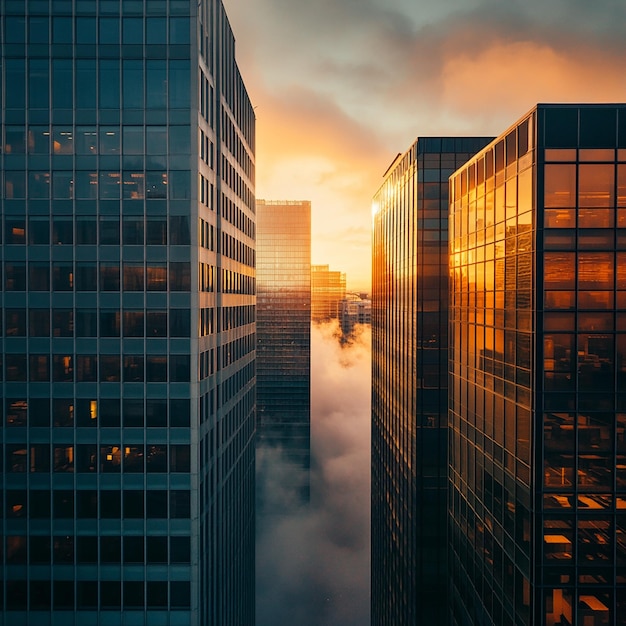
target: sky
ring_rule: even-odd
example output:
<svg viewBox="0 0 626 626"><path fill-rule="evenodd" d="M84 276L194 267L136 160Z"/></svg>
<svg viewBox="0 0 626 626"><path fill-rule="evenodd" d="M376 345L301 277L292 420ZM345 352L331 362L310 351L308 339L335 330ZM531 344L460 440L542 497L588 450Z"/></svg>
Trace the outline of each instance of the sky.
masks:
<svg viewBox="0 0 626 626"><path fill-rule="evenodd" d="M256 196L268 200L312 200L312 261L347 273L348 290L369 290L371 269L371 199L382 182L382 175L398 153L405 152L418 136L455 135L497 136L538 102L626 102L626 37L626 2L619 0L369 0L223 0L235 34L238 63L257 115Z"/></svg>
<svg viewBox="0 0 626 626"><path fill-rule="evenodd" d="M335 334L336 324L313 325L311 336L311 503L287 515L257 520L257 626L295 625L300 626L363 626L369 623L370 531L370 335L369 327L364 327L351 345L341 346ZM266 501L283 502L295 501L281 477L289 470L279 450L258 448L257 452L258 476L264 482L257 487Z"/></svg>

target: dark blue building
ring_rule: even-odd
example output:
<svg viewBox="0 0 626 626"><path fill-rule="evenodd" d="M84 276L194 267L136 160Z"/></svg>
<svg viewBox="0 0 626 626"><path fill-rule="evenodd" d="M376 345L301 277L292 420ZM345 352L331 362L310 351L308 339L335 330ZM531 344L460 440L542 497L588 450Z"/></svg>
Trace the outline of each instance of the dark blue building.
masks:
<svg viewBox="0 0 626 626"><path fill-rule="evenodd" d="M64 626L254 624L254 237L254 114L234 59L234 39L220 0L44 0L0 0L2 109L0 214L2 226L0 308L2 367L0 371L2 475L0 623Z"/></svg>

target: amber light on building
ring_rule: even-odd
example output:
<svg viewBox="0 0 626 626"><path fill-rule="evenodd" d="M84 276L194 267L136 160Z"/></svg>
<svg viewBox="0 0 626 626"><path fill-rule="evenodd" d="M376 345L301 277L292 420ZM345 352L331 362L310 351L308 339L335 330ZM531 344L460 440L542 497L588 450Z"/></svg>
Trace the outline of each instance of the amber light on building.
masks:
<svg viewBox="0 0 626 626"><path fill-rule="evenodd" d="M509 624L543 626L607 626L626 622L626 105L539 105L450 177L450 465L449 506L451 563L451 616L453 624Z"/></svg>
<svg viewBox="0 0 626 626"><path fill-rule="evenodd" d="M447 623L447 567L446 513L447 464L448 258L448 176L488 142L490 138L449 138L420 137L407 152L397 158L385 174L383 183L373 200L372 369L372 625L379 626L443 625Z"/></svg>
<svg viewBox="0 0 626 626"><path fill-rule="evenodd" d="M328 265L311 265L311 317L314 322L321 322L339 318L341 302L345 297L346 293L346 277L344 272L330 270Z"/></svg>
<svg viewBox="0 0 626 626"><path fill-rule="evenodd" d="M267 482L262 461L259 465L257 476L257 501L261 514L279 514L292 510L309 499L310 441L311 277L311 203L307 201L277 201L257 200L257 334L256 357L257 395L257 447L278 449L284 464L281 488Z"/></svg>

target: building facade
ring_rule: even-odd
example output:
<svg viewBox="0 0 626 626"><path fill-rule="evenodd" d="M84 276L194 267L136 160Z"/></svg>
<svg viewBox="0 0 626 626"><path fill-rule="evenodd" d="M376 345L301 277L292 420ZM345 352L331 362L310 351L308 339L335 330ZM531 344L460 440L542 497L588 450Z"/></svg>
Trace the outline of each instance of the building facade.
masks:
<svg viewBox="0 0 626 626"><path fill-rule="evenodd" d="M626 623L626 320L626 105L538 105L451 176L450 219L451 288L450 331L450 459L451 615L453 624L507 624L545 626L601 626Z"/></svg>
<svg viewBox="0 0 626 626"><path fill-rule="evenodd" d="M311 258L311 205L309 201L273 201L257 200L257 344L256 351L257 403L257 447L259 451L258 505L265 514L280 513L309 499L310 444ZM276 501L276 488L264 490L266 475L274 470L270 465L274 455L265 458L262 453L268 449L278 451L287 470L281 476L281 499Z"/></svg>
<svg viewBox="0 0 626 626"><path fill-rule="evenodd" d="M339 318L341 300L345 298L346 292L346 274L339 271L331 271L328 265L311 265L311 291L312 295L311 308L311 317L314 322L323 322Z"/></svg>
<svg viewBox="0 0 626 626"><path fill-rule="evenodd" d="M254 236L254 114L234 58L234 38L220 0L27 2L0 0L2 99L0 215L2 219L1 351L2 545L0 623L55 626L254 624Z"/></svg>
<svg viewBox="0 0 626 626"><path fill-rule="evenodd" d="M490 140L482 138L419 138L406 153L398 157L386 172L382 186L374 197L373 216L372 357L372 624L378 626L427 625L446 624L446 592L447 381L448 267L448 176Z"/></svg>
<svg viewBox="0 0 626 626"><path fill-rule="evenodd" d="M356 325L371 325L371 301L367 294L360 294L352 293L347 295L340 303L340 309L339 318L342 335L342 340L349 340L353 334Z"/></svg>

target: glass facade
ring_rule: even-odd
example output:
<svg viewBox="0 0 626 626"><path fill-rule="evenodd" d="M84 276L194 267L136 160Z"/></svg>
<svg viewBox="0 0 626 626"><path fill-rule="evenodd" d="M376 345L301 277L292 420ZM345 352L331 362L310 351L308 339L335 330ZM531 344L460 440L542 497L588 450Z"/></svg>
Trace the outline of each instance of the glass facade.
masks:
<svg viewBox="0 0 626 626"><path fill-rule="evenodd" d="M548 626L600 626L626 623L626 483L624 469L626 325L624 321L626 249L626 105L539 105L451 177L450 500L452 617L454 624L528 624Z"/></svg>
<svg viewBox="0 0 626 626"><path fill-rule="evenodd" d="M446 624L446 552L448 292L448 176L490 140L485 138L421 138L391 165L373 203L372 370L372 625L383 626Z"/></svg>
<svg viewBox="0 0 626 626"><path fill-rule="evenodd" d="M339 271L331 271L328 265L311 265L311 290L312 294L311 311L311 317L314 322L324 322L339 318L341 306L341 301L346 297L346 274Z"/></svg>
<svg viewBox="0 0 626 626"><path fill-rule="evenodd" d="M0 0L1 53L0 256L1 429L2 534L0 581L0 623L75 626L162 624L252 624L254 620L254 115L234 59L234 39L220 1L177 0L138 2L131 0Z"/></svg>
<svg viewBox="0 0 626 626"><path fill-rule="evenodd" d="M288 471L281 473L281 479L289 483L280 485L286 501L277 502L274 497L275 485L271 485L271 493L265 493L263 487L266 482L263 476L259 476L258 506L264 514L280 513L309 500L310 440L310 368L311 290L311 205L309 201L271 201L257 200L257 211L257 448L279 448ZM262 464L258 471L265 471Z"/></svg>

